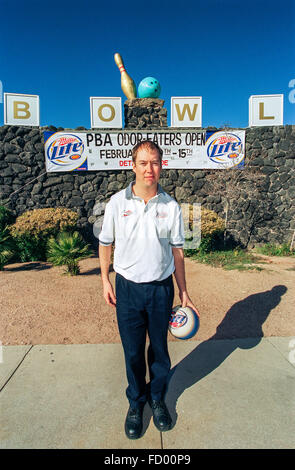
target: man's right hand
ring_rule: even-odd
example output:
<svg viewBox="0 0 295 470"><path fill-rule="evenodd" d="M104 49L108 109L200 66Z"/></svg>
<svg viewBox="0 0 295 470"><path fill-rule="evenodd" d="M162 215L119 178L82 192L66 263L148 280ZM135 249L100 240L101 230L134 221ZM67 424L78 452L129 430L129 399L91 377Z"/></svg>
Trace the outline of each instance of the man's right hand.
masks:
<svg viewBox="0 0 295 470"><path fill-rule="evenodd" d="M110 282L111 281L104 281L103 284L103 295L106 302L109 306L115 307L116 305L116 297L114 293L112 285Z"/></svg>
<svg viewBox="0 0 295 470"><path fill-rule="evenodd" d="M101 277L103 285L103 295L106 302L109 306L116 307L116 297L111 283L109 280L109 268L112 250L112 244L106 246L102 245L99 245L99 256L101 273Z"/></svg>

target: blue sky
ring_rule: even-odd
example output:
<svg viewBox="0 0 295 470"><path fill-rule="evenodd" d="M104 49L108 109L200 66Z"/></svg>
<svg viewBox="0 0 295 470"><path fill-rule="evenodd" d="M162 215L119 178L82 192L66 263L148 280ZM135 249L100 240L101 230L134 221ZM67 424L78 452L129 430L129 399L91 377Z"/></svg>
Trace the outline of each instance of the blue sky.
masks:
<svg viewBox="0 0 295 470"><path fill-rule="evenodd" d="M52 125L70 128L81 126L90 127L90 96L122 96L122 103L126 99L120 87L120 73L114 61L114 52L121 53L127 70L137 85L144 77L152 76L158 79L162 88L161 98L165 100L170 125L170 96L203 96L203 126L221 126L226 123L234 127L246 127L248 123L248 100L250 95L284 93L284 124L295 124L295 104L290 103L288 96L291 90L288 86L291 79L295 79L295 0L250 0L243 2L235 0L173 1L150 0L145 2L133 1L117 1L101 2L97 0L44 2L29 0L0 0L1 14L1 28L0 77L4 91L40 95L41 125ZM3 125L3 102L0 106L0 125Z"/></svg>

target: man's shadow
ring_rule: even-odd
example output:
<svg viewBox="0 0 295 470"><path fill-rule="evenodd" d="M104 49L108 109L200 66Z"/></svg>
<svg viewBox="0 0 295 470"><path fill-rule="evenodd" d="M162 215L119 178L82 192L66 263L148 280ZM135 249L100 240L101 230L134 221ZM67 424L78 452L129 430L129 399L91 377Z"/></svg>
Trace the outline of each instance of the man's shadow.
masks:
<svg viewBox="0 0 295 470"><path fill-rule="evenodd" d="M259 344L263 335L262 326L265 321L272 310L280 303L282 295L286 294L287 288L282 285L276 285L271 290L251 295L236 303L229 309L221 323L218 326L214 335L207 340L201 343L183 359L171 369L167 386L167 390L165 401L170 412L174 426L177 419L176 405L178 399L186 389L194 385L217 368L237 348L249 349L254 347ZM214 340L224 340L225 338L229 341L211 341Z"/></svg>

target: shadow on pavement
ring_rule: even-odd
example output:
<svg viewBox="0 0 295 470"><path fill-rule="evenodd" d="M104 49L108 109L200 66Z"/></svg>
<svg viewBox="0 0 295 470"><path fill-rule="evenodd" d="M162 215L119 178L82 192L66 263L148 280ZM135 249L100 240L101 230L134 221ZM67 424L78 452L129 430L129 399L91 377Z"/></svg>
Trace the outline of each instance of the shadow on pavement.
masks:
<svg viewBox="0 0 295 470"><path fill-rule="evenodd" d="M272 309L276 307L287 290L286 286L280 285L276 285L271 290L251 295L236 303L229 309L221 323L218 326L214 335L207 340L201 343L175 366L170 371L165 401L171 414L174 426L177 420L176 404L178 399L186 389L194 385L217 368L237 348L249 349L254 347L259 344L263 335L262 326ZM213 341L211 340L224 340L228 339L236 341Z"/></svg>

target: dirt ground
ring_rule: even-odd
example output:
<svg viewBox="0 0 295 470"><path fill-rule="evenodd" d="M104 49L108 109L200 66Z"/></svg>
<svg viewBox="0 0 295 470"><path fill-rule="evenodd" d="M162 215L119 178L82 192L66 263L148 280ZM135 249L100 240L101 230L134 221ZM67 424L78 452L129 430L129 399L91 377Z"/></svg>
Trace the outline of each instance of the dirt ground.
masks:
<svg viewBox="0 0 295 470"><path fill-rule="evenodd" d="M35 262L7 265L0 275L0 340L3 345L40 344L74 344L97 343L115 343L120 341L118 333L115 310L107 306L103 298L99 264L99 259L94 256L80 262L81 274L75 277L63 275L63 269L44 262ZM188 291L194 303L199 309L201 316L200 329L192 341L197 340L269 336L295 336L295 258L262 256L266 264L261 264L263 271L227 271L221 268L214 268L189 259L185 260ZM180 304L176 283L174 305ZM169 332L168 341L181 341L172 337ZM115 273L111 272L110 278L114 283Z"/></svg>

